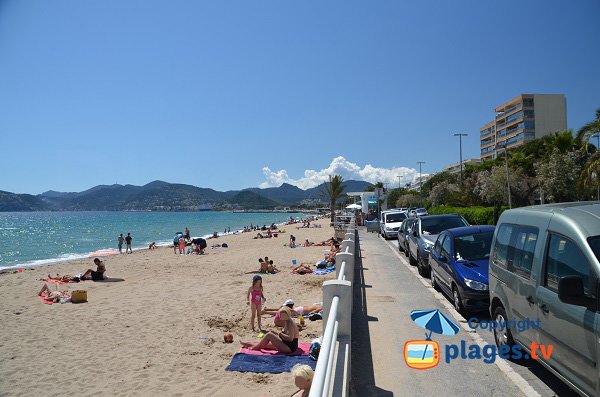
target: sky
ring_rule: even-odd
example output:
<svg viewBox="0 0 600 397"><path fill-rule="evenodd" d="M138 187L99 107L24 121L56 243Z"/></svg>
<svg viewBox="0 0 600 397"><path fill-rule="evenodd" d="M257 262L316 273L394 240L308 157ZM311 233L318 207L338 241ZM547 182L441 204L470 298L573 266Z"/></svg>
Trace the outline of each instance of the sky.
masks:
<svg viewBox="0 0 600 397"><path fill-rule="evenodd" d="M373 182L406 183L418 176L418 161L424 161L422 173L433 173L459 160L458 132L469 134L463 138L463 159L479 157L479 128L494 118L494 108L522 93L560 93L567 96L567 126L576 130L593 119L600 102L600 55L598 51L600 4L597 0L459 1L294 1L172 0L34 1L0 0L0 191L36 194L49 190L81 191L97 185L115 183L141 185L157 180L225 190L274 186L287 182L305 189L319 184L331 174Z"/></svg>

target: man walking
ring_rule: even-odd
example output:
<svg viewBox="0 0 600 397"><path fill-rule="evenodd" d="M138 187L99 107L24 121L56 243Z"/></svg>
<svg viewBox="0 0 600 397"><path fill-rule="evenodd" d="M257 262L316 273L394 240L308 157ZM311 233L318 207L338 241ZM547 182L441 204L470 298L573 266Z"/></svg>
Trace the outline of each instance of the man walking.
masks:
<svg viewBox="0 0 600 397"><path fill-rule="evenodd" d="M128 233L126 239L125 237L126 245L126 253L132 253L131 242L132 242L132 238L130 234L131 233Z"/></svg>
<svg viewBox="0 0 600 397"><path fill-rule="evenodd" d="M124 242L124 238L122 232L118 238L118 245L119 253L122 254L122 246Z"/></svg>

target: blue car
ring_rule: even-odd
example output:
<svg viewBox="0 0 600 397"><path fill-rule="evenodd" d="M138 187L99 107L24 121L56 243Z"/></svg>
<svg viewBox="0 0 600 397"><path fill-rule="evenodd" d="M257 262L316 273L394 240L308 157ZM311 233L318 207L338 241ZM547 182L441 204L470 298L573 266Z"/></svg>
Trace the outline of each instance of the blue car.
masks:
<svg viewBox="0 0 600 397"><path fill-rule="evenodd" d="M441 290L452 298L456 310L461 313L472 311L484 311L488 309L489 303L489 290L488 273L490 252L495 226L469 226L449 229L440 233L430 253L429 261L431 269L431 284L434 289Z"/></svg>

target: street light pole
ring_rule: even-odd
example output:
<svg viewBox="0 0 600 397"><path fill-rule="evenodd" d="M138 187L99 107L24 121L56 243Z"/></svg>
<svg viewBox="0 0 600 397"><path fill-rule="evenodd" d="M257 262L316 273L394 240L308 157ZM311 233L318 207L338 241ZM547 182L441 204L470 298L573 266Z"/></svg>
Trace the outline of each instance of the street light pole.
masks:
<svg viewBox="0 0 600 397"><path fill-rule="evenodd" d="M402 188L401 187L401 176L399 175L397 175L398 181L398 189Z"/></svg>
<svg viewBox="0 0 600 397"><path fill-rule="evenodd" d="M423 205L422 186L422 175L421 168L422 164L426 164L425 163L424 161L420 161L416 162L419 164L419 184L420 202L420 206L422 209Z"/></svg>
<svg viewBox="0 0 600 397"><path fill-rule="evenodd" d="M468 136L468 134L464 133L455 133L454 136L458 136L459 137L460 155L460 184L462 188L463 180L463 167L462 148L462 137L464 136Z"/></svg>

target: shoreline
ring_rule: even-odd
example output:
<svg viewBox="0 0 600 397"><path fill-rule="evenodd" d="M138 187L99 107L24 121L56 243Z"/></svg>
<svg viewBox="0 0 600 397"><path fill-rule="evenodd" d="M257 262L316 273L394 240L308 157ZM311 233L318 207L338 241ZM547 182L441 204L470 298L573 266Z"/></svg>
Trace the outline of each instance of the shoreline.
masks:
<svg viewBox="0 0 600 397"><path fill-rule="evenodd" d="M116 250L116 247L100 247L93 251L85 252L77 252L63 253L56 257L34 259L19 263L14 264L0 265L0 275L4 273L12 273L21 269L25 270L32 267L46 266L55 265L61 263L90 258L94 252L102 250ZM298 214L301 219L317 216L302 212L276 211L268 211L264 212L254 211L212 211L203 211L201 212L233 213L282 213ZM54 213L67 212L142 212L168 213L172 212L144 211L30 211L28 212L14 212L17 213L35 213L50 212ZM218 237L221 237L243 233L243 229L238 229L227 233L217 232ZM156 240L157 247L165 247L172 246L172 241L168 240ZM207 240L213 239L213 234L211 233L193 237L191 238L203 238ZM136 251L148 249L148 243L142 246L132 247L132 251ZM279 226L287 225L285 222L276 223L272 222L270 223ZM18 228L9 228L13 230Z"/></svg>
<svg viewBox="0 0 600 397"><path fill-rule="evenodd" d="M44 305L36 296L47 274L75 274L93 266L91 258L56 263L51 267L37 266L28 271L0 276L0 299L3 303L0 318L3 325L3 339L0 345L0 388L7 396L77 394L89 396L102 394L139 396L150 395L207 395L216 396L247 395L251 396L290 395L294 378L289 374L225 372L225 368L240 349L239 341L252 341L258 338L249 325L250 315L245 296L252 280L252 273L258 269L257 257L269 256L281 272L263 276L267 308L277 307L290 297L300 306L322 301L322 283L335 277L335 272L325 276L290 274L292 263L315 263L323 258L323 246L287 248L290 233L299 241L323 242L334 234L326 218L313 223L322 226L296 229L300 224L285 225L286 233L272 238L254 239L255 233L230 234L219 238L218 243L226 242L229 248L207 248L205 255L178 255L168 246L154 250L142 249L131 254L105 257L107 276L116 282L100 282L86 281L49 287L70 291L82 289L87 291L88 303ZM300 334L301 342L309 342L322 333L322 321L308 321ZM263 329L274 330L272 316L262 316ZM235 342L228 344L223 342L223 332L232 332ZM86 379L84 386L72 379Z"/></svg>

